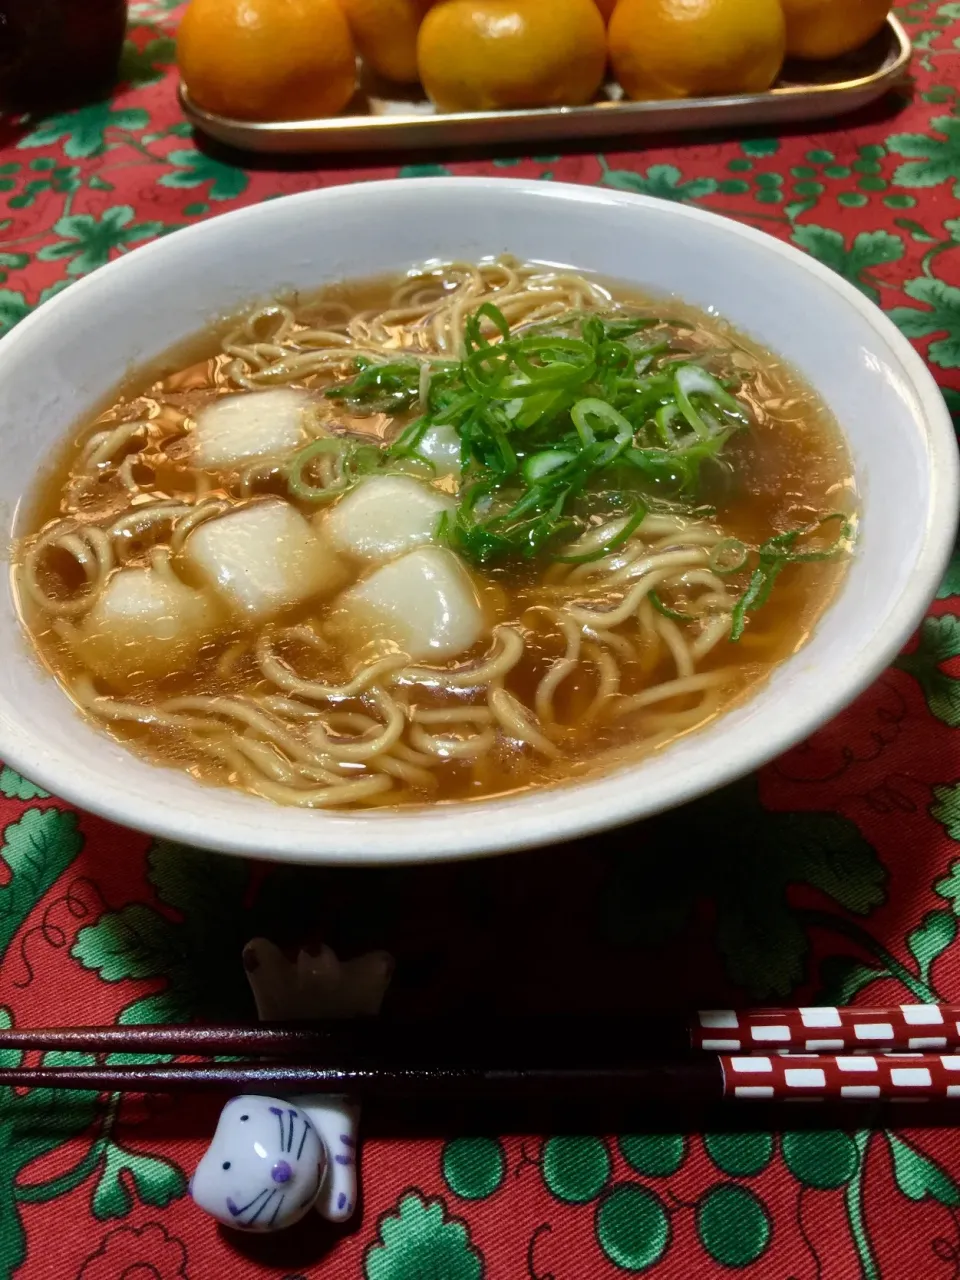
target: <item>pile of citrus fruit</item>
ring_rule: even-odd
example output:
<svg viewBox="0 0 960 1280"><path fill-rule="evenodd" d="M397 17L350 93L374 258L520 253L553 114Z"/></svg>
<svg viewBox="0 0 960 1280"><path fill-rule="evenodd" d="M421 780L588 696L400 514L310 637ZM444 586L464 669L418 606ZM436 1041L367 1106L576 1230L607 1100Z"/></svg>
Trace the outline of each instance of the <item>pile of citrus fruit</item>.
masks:
<svg viewBox="0 0 960 1280"><path fill-rule="evenodd" d="M178 55L181 73L195 103L208 111L247 120L297 120L337 114L347 108L357 89L357 56L379 77L402 84L420 83L439 110L453 112L586 104L594 98L610 65L628 97L640 100L761 92L774 84L785 58L830 59L859 48L882 28L892 0L191 0L179 30Z"/></svg>

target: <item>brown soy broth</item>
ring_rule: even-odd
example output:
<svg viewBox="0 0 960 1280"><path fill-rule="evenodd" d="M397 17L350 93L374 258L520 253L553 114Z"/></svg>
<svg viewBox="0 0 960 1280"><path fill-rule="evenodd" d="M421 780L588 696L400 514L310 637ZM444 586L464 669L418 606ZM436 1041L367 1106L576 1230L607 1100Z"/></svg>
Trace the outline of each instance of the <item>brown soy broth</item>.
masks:
<svg viewBox="0 0 960 1280"><path fill-rule="evenodd" d="M665 315L678 324L681 343L715 372L737 370L744 381L738 396L749 401L756 416L756 429L736 435L726 448L727 467L706 478L703 500L716 506L716 523L729 535L755 547L773 535L837 511L854 514L856 502L851 463L840 431L826 408L795 372L716 318L674 300L656 302L634 290L611 285L613 297L647 315ZM72 462L92 433L141 416L169 423L169 435L152 463L151 487L171 498L195 498L196 482L183 450L183 423L213 398L237 391L224 374L231 358L220 350L225 334L236 326L236 318L220 322L125 381L94 421L81 424L39 482L21 533L35 533L64 510L63 497ZM563 760L554 764L505 742L475 763L442 762L435 771L439 785L430 800L459 801L511 793L588 775L662 746L675 735L657 732L662 706L618 720L598 719L563 736ZM740 644L723 641L698 666L698 672L736 667L737 679L718 711L684 726L690 732L743 698L808 637L845 572L842 560L790 566L781 576L767 606L752 616ZM508 678L507 687L525 706L532 706L538 683L565 649L557 624L523 611L537 602L538 570L525 567L472 570L490 625L522 618L528 641L524 658ZM225 626L190 671L133 691L137 697L265 692L268 687L248 652L235 657L243 632ZM179 766L210 782L231 782L229 771L171 730L120 723L104 728L159 763ZM300 319L321 326L325 316L385 310L398 283L394 278L341 284L310 296L285 298ZM66 685L80 672L74 656L33 604L21 599L24 621L46 666ZM587 664L561 685L555 703L558 723L577 727L593 702L597 679ZM380 443L392 441L406 422L381 415L348 419L332 400L323 409L331 425ZM621 692L630 695L671 676L671 656L663 651L653 660L621 663ZM349 679L351 654L339 654L333 670L308 651L296 653L296 671L307 679ZM327 608L313 604L284 616L284 623L323 623ZM410 789L391 792L367 804L424 803L426 794ZM287 494L283 478L268 473L257 479L252 494ZM417 706L447 705L439 695L417 688ZM728 580L740 592L749 578L742 573ZM221 481L225 493L236 496L235 477ZM667 710L683 710L687 704L676 699ZM294 385L318 386L316 377Z"/></svg>

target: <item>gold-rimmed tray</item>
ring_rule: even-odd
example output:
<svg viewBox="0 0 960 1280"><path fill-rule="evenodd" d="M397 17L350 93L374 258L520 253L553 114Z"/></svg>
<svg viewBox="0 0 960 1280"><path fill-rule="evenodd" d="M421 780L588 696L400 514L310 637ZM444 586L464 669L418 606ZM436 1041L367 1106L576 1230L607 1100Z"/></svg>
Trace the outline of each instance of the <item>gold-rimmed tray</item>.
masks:
<svg viewBox="0 0 960 1280"><path fill-rule="evenodd" d="M835 117L877 101L902 78L910 62L913 47L903 26L892 15L883 30L866 46L845 58L823 63L790 63L775 87L764 93L723 97L637 102L626 100L616 82L606 84L597 101L587 106L469 113L439 113L418 89L401 98L399 88L366 79L347 112L331 118L263 123L235 119L207 112L194 103L183 84L178 93L184 114L196 128L221 143L241 150L278 154L314 154L359 151L385 152L527 142L676 133L683 131L791 123Z"/></svg>

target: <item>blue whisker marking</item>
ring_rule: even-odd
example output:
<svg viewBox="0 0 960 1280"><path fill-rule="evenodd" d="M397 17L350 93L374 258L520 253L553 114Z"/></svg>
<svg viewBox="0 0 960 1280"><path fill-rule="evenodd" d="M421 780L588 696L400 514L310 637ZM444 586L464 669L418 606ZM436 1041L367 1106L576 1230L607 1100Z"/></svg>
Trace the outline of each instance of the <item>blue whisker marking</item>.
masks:
<svg viewBox="0 0 960 1280"><path fill-rule="evenodd" d="M310 1129L310 1125L306 1118L304 1118L304 1128L297 1154L297 1159L301 1159L302 1152Z"/></svg>
<svg viewBox="0 0 960 1280"><path fill-rule="evenodd" d="M251 1226L257 1219L276 1194L280 1194L277 1189L270 1191L266 1199L263 1203L251 1217L247 1221L244 1225Z"/></svg>
<svg viewBox="0 0 960 1280"><path fill-rule="evenodd" d="M238 1217L250 1209L264 1196L268 1194L268 1188L264 1188L260 1193L244 1206L237 1208L233 1205L232 1201L228 1201L228 1206L232 1216Z"/></svg>
<svg viewBox="0 0 960 1280"><path fill-rule="evenodd" d="M298 1116L298 1112L294 1109L290 1109L288 1112L290 1122L289 1139L289 1143L286 1149L288 1152L292 1151L295 1122Z"/></svg>
<svg viewBox="0 0 960 1280"><path fill-rule="evenodd" d="M283 1111L279 1108L271 1106L269 1109L270 1113L275 1115L278 1119L280 1130L280 1147L281 1151L285 1151L285 1135L283 1119Z"/></svg>
<svg viewBox="0 0 960 1280"><path fill-rule="evenodd" d="M285 1195L282 1194L272 1215L269 1221L269 1225L272 1226L276 1220L285 1199Z"/></svg>

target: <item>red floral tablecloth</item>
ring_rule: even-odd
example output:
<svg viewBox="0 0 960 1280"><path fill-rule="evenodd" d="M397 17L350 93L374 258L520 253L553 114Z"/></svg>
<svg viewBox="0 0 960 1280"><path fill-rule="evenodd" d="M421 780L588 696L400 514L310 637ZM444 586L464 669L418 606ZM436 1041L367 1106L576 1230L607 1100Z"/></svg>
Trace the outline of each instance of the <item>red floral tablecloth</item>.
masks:
<svg viewBox="0 0 960 1280"><path fill-rule="evenodd" d="M757 776L675 814L593 843L468 866L373 873L275 870L176 849L73 811L6 768L0 774L0 1018L18 1025L119 1021L124 1024L254 1016L238 958L245 938L318 932L344 956L386 946L400 958L391 999L396 1010L636 1009L769 1002L960 1000L960 558L956 559L921 630L899 661L848 713ZM363 1212L342 1232L313 1221L281 1240L256 1241L219 1232L189 1201L186 1182L218 1115L218 1099L187 1104L0 1090L0 1274L34 1280L200 1280L267 1275L289 1280L599 1280L640 1273L674 1280L739 1272L748 1280L952 1280L960 1274L960 1141L952 1129L572 1134L559 1121L553 1134L367 1140L363 1155ZM960 4L915 0L899 10L918 46L914 83L869 112L811 132L702 139L634 151L398 164L332 161L313 168L235 164L203 150L178 112L171 63L177 7L168 0L134 2L122 85L112 100L24 127L0 125L0 323L7 327L76 278L148 239L214 214L285 192L397 174L508 174L606 185L692 203L750 222L815 254L881 304L927 357L954 410L960 403Z"/></svg>

